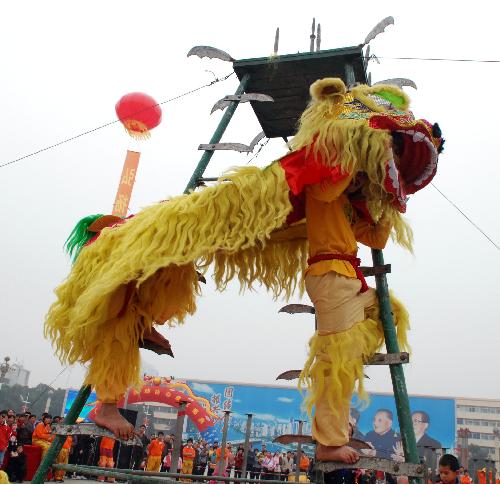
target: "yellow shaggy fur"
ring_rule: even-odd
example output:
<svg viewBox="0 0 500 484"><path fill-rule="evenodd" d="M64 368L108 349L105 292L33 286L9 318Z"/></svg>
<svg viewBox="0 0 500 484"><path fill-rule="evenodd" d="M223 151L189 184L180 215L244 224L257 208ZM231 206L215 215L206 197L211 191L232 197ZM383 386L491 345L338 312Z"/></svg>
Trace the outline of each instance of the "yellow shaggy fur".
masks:
<svg viewBox="0 0 500 484"><path fill-rule="evenodd" d="M326 398L333 413L337 413L339 406L349 405L352 394L352 382L357 381L357 389L358 401L362 403L367 401L368 397L364 387L364 365L374 353L379 352L384 343L383 329L379 317L379 307L377 303L366 310L366 319L357 323L351 328L345 331L326 335L315 334L310 341L310 354L301 373L299 381L299 388L308 388L308 393L303 404L310 415L318 399ZM397 336L401 351L408 351L407 332L409 328L409 316L405 308L395 297L391 295L391 301L397 332ZM327 379L329 391L324 396Z"/></svg>
<svg viewBox="0 0 500 484"><path fill-rule="evenodd" d="M63 362L90 364L86 382L95 386L100 398L105 401L115 401L125 392L126 388L139 382L139 356L138 343L146 330L154 324L182 322L186 315L195 312L195 297L199 290L194 262L205 268L211 261L215 263L217 286L222 289L230 278L236 273L244 287L261 280L276 296L280 294L290 295L297 282L297 275L304 264L305 252L303 243L285 242L282 254L278 243L266 244L273 230L282 227L291 208L284 172L277 163L263 170L250 166L224 175L224 180L215 186L187 195L183 195L145 209L121 226L104 230L96 242L83 249L68 278L56 291L58 300L51 307L46 319L45 332L53 340L57 353ZM129 282L133 290L126 309L122 311Z"/></svg>

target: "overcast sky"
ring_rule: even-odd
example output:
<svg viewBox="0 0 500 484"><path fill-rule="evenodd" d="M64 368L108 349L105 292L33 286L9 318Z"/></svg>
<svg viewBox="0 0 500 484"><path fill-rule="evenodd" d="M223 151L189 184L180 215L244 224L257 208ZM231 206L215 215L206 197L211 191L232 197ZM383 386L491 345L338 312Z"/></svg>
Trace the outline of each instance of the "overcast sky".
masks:
<svg viewBox="0 0 500 484"><path fill-rule="evenodd" d="M498 59L498 18L491 2L474 1L473 8L459 8L453 2L262 2L240 3L236 2L96 1L4 2L0 35L0 165L115 119L114 104L125 92L144 91L160 102L212 81L213 73L220 77L231 72L231 63L185 56L193 45L210 45L225 50L237 59L271 55L276 27L280 26L280 54L308 51L312 16L322 24L322 49L359 45L377 21L391 14L396 22L372 42L371 49L380 59L380 65L370 62L373 82L394 77L409 77L417 83L418 91L407 88L415 114L440 123L447 142L434 183L496 241L500 240L499 205L500 175L497 84L500 77L500 64L392 60L387 57L429 57ZM0 286L1 314L0 358L8 355L31 371L31 384L52 381L62 369L43 333L43 319L54 297L53 290L67 274L71 266L61 247L77 220L93 213L110 213L126 150L132 145L119 122L71 142L0 169L1 271ZM407 213L415 233L415 257L392 245L384 253L393 270L388 283L408 306L412 320L412 362L406 369L408 391L420 394L500 398L499 360L500 318L498 314L500 254L431 186L411 199ZM144 360L163 374L201 379L270 383L284 370L301 368L314 326L312 317L277 314L283 304L261 290L240 296L236 284L223 294L216 293L209 279L198 302L198 312L182 327L163 331L174 347L175 359L143 351ZM142 154L130 212L182 192L200 156L198 144L208 142L222 114L210 114L212 104L238 87L235 75L226 81L163 106L163 122L142 145ZM223 140L248 143L261 129L249 105L240 105ZM205 175L214 177L230 166L246 164L250 157L236 153L216 153ZM392 390L387 367L369 368L369 390L378 391ZM254 163L262 167L285 152L282 139L272 139ZM77 367L66 370L53 385L80 387L84 371Z"/></svg>

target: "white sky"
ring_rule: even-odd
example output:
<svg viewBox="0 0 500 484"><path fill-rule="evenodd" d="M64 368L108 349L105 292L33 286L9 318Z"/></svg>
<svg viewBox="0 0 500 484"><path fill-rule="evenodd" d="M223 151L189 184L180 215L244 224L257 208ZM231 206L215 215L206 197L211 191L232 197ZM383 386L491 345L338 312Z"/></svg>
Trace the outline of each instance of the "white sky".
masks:
<svg viewBox="0 0 500 484"><path fill-rule="evenodd" d="M276 27L280 26L280 54L308 50L312 16L321 23L324 50L358 44L378 21L391 14L396 22L371 44L371 51L381 57L436 57L498 59L498 19L493 2L478 1L464 9L454 2L261 2L202 2L130 1L77 1L11 2L2 4L0 48L0 164L113 120L115 102L128 91L145 91L159 102L211 81L210 69L219 77L231 72L230 63L185 56L193 45L210 45L228 51L235 59L270 55ZM110 212L129 139L119 123L0 170L0 217L3 233L0 243L1 358L8 354L32 371L30 384L52 381L62 368L43 336L43 317L54 298L53 290L69 272L70 263L61 246L77 220L88 214ZM455 210L431 186L410 200L408 215L415 232L415 257L391 245L385 252L386 261L393 264L389 284L406 303L412 316L412 361L405 372L410 393L500 398L499 360L500 320L498 314L500 253ZM440 122L447 144L434 182L498 243L500 236L497 194L500 186L500 162L497 148L499 101L494 88L500 73L500 64L382 60L380 65L370 63L373 82L393 77L409 77L416 82L419 91L408 89L416 115ZM262 290L240 296L236 285L224 294L216 294L210 282L203 290L197 313L182 327L164 332L174 345L175 360L144 351L144 359L165 375L271 384L281 371L300 368L305 360L307 341L313 330L312 317L276 314L281 305ZM229 80L163 107L163 122L144 146L130 212L182 192L199 158L198 144L208 142L222 114L209 115L214 102L237 89L237 81L234 75ZM249 104L240 106L223 140L248 143L261 130ZM205 175L214 177L230 166L247 163L246 154L216 153ZM369 388L377 392L391 390L388 368L369 368ZM284 153L283 140L273 139L255 161L260 167ZM73 367L56 380L54 386L80 386L83 370Z"/></svg>

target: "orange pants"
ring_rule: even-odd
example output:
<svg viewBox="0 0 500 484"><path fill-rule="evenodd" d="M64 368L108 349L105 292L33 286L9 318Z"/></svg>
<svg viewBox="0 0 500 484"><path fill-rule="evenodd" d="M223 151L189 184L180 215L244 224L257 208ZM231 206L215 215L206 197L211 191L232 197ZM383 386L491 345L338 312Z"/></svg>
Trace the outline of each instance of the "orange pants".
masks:
<svg viewBox="0 0 500 484"><path fill-rule="evenodd" d="M114 468L114 461L112 455L112 450L108 449L104 449L103 448L104 452L101 450L98 466L104 468ZM108 476L107 481L108 482L114 483L115 479L113 477L109 477ZM104 476L99 476L97 481L104 482L105 478Z"/></svg>
<svg viewBox="0 0 500 484"><path fill-rule="evenodd" d="M146 471L153 472L159 472L161 467L161 455L159 456L153 456L149 455L147 460Z"/></svg>
<svg viewBox="0 0 500 484"><path fill-rule="evenodd" d="M69 460L69 450L64 448L62 448L56 459L55 463L58 464L68 464ZM56 481L61 481L63 480L66 473L66 471L62 470L56 470L54 474L54 477Z"/></svg>

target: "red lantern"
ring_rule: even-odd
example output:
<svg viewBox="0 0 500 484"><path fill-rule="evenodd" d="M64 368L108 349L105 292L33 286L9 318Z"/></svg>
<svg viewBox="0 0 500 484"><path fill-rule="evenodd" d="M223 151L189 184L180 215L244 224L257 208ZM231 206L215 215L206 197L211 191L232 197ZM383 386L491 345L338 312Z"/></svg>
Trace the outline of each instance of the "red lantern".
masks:
<svg viewBox="0 0 500 484"><path fill-rule="evenodd" d="M116 104L115 109L118 117L129 134L136 139L142 139L150 137L149 131L160 124L162 117L162 112L160 107L152 97L144 93L136 92L124 95Z"/></svg>

